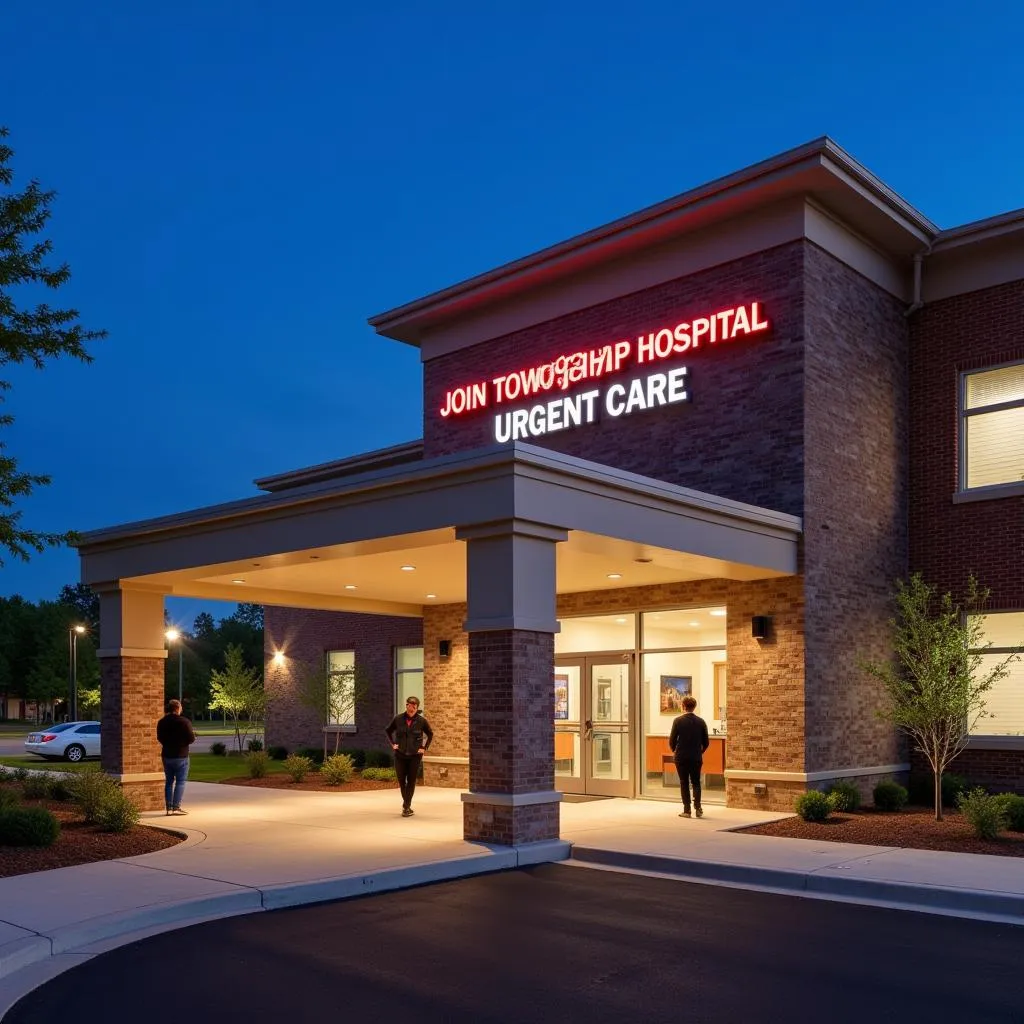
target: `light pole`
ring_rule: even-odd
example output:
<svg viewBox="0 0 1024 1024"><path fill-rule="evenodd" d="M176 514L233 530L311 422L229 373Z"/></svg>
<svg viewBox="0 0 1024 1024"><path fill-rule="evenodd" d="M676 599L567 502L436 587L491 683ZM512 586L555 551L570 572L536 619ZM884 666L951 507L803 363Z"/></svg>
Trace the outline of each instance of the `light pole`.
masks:
<svg viewBox="0 0 1024 1024"><path fill-rule="evenodd" d="M165 634L167 640L172 643L177 642L178 644L179 661L178 684L178 700L180 704L183 699L183 663L182 659L183 651L183 641L181 632L176 629L168 629Z"/></svg>
<svg viewBox="0 0 1024 1024"><path fill-rule="evenodd" d="M77 638L86 632L86 627L82 625L74 625L69 630L69 682L70 686L69 721L78 721L77 680Z"/></svg>

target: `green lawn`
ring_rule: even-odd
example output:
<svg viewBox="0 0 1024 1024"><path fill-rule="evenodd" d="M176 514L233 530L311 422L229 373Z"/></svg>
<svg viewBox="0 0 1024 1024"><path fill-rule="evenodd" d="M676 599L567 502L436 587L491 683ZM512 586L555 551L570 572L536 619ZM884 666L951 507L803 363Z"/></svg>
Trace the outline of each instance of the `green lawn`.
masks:
<svg viewBox="0 0 1024 1024"><path fill-rule="evenodd" d="M198 753L190 756L189 781L219 782L232 778L247 776L247 767L243 759L237 756L231 757L220 757L210 754ZM57 771L80 771L87 766L98 766L98 760L93 760L77 765L61 761L47 761L34 755L10 755L0 757L0 765ZM283 773L282 761L270 761L268 765L268 774Z"/></svg>

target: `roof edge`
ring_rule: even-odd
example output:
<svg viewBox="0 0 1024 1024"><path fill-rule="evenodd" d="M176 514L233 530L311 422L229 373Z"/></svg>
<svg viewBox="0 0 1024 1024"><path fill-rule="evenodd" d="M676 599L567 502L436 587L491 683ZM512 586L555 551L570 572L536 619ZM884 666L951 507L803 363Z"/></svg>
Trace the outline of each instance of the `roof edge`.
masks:
<svg viewBox="0 0 1024 1024"><path fill-rule="evenodd" d="M422 460L424 451L423 439L413 441L311 466L288 471L256 479L254 483L259 489L273 493L308 484L351 475L358 473Z"/></svg>

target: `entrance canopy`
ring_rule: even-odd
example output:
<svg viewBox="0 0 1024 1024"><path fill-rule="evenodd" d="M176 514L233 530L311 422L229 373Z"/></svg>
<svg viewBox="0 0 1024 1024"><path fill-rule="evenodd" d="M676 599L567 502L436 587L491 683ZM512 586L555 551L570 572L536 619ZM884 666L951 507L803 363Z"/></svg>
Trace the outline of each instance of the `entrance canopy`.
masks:
<svg viewBox="0 0 1024 1024"><path fill-rule="evenodd" d="M712 578L751 580L796 574L801 521L798 517L709 495L517 442L315 482L252 498L86 533L79 543L83 582L95 586L125 585L170 596L420 617L426 605L464 602L467 597L465 535L490 524L514 521L567 532L567 539L557 545L557 591L566 593Z"/></svg>

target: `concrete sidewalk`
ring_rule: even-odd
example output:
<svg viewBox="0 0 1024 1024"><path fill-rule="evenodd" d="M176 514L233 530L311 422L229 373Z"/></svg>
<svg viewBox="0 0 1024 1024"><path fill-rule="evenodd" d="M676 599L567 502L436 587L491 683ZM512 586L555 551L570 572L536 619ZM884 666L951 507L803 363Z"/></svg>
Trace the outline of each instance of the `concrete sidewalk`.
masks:
<svg viewBox="0 0 1024 1024"><path fill-rule="evenodd" d="M189 783L187 817L145 816L144 821L188 834L184 844L149 855L0 879L0 1016L21 996L56 974L106 950L164 930L216 918L372 893L570 857L572 864L641 871L698 881L1024 924L1024 859L903 850L736 834L727 830L783 816L707 806L704 819L679 819L676 804L643 801L609 800L562 804L562 841L509 848L464 842L462 838L462 805L458 791L423 788L417 791L414 817L402 819L396 792L329 794Z"/></svg>

